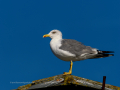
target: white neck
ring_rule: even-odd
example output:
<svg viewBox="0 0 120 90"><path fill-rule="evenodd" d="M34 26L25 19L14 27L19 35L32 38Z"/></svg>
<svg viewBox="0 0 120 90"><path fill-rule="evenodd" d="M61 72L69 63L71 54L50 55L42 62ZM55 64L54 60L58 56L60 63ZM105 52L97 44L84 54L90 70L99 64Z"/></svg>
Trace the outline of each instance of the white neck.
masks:
<svg viewBox="0 0 120 90"><path fill-rule="evenodd" d="M56 40L61 40L62 38L62 36L57 36L50 39L54 40L58 39Z"/></svg>

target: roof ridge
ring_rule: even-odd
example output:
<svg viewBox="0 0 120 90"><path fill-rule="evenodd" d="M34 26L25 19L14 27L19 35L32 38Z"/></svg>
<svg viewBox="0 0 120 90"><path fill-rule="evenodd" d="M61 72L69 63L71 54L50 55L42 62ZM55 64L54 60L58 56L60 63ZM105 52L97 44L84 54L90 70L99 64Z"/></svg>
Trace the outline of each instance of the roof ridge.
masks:
<svg viewBox="0 0 120 90"><path fill-rule="evenodd" d="M44 88L49 87L60 86L69 85L73 84L77 86L78 85L82 86L87 87L98 89L101 89L102 87L102 83L100 82L91 80L84 78L72 75L65 75L59 74L61 75L58 75L46 78L33 81L31 82L33 83L29 84L18 87L18 89L13 89L16 90L28 90L33 89ZM105 90L120 90L120 87L114 86L109 84L105 84Z"/></svg>

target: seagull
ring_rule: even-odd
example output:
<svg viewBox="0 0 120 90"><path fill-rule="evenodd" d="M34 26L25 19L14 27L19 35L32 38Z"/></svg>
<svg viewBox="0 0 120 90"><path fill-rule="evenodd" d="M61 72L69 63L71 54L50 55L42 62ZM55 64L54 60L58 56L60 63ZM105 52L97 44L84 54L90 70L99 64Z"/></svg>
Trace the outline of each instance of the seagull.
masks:
<svg viewBox="0 0 120 90"><path fill-rule="evenodd" d="M93 47L83 45L82 43L72 39L62 39L62 35L61 31L57 30L53 30L51 31L49 32L51 33L43 35L43 38L48 37L52 38L51 39L50 43L50 47L54 55L60 59L64 61L70 61L70 67L69 72L64 72L63 75L67 75L72 74L72 70L73 62L75 61L79 61L87 59L103 58L106 57L112 56L115 54L109 54L111 53L115 53L112 51L105 51L99 50L95 48L91 48Z"/></svg>

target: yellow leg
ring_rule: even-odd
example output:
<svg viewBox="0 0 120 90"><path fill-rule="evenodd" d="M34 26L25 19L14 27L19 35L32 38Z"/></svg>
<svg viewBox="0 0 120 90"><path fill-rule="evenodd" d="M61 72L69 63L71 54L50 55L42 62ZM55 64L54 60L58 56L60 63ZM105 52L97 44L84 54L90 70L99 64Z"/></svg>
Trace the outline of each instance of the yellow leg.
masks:
<svg viewBox="0 0 120 90"><path fill-rule="evenodd" d="M67 75L70 74L68 75L72 74L72 69L73 63L71 59L70 66L69 72L64 72L63 76L64 75Z"/></svg>

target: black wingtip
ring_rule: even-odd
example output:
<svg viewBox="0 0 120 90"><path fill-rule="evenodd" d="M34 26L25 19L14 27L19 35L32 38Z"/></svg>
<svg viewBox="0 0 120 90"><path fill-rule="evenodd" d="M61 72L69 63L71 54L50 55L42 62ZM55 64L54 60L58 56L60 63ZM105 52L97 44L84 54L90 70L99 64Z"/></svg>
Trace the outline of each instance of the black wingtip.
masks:
<svg viewBox="0 0 120 90"><path fill-rule="evenodd" d="M98 54L109 53L114 53L114 51L106 51L98 50Z"/></svg>
<svg viewBox="0 0 120 90"><path fill-rule="evenodd" d="M102 56L100 57L107 57L114 56L114 54L98 54Z"/></svg>
<svg viewBox="0 0 120 90"><path fill-rule="evenodd" d="M109 56L114 56L114 54L109 54Z"/></svg>

